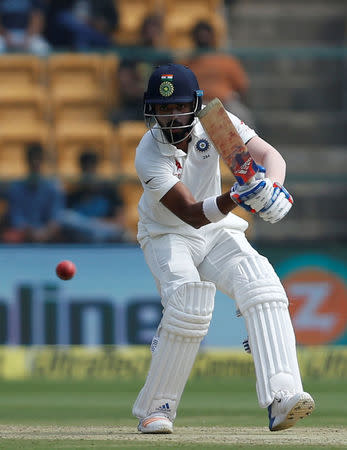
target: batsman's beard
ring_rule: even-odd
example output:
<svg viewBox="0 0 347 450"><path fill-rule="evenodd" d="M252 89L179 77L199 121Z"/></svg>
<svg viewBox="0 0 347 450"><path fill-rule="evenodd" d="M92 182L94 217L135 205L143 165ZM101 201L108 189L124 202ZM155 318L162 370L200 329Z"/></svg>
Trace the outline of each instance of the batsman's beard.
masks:
<svg viewBox="0 0 347 450"><path fill-rule="evenodd" d="M191 134L192 130L192 124L194 116L189 124L184 125L176 120L171 121L163 127L162 126L162 131L165 137L170 144L175 144L181 142Z"/></svg>

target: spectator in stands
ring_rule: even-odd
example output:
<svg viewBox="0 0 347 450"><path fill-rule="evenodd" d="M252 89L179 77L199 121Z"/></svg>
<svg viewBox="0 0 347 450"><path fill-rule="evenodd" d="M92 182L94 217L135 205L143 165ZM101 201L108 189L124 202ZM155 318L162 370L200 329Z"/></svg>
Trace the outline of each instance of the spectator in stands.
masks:
<svg viewBox="0 0 347 450"><path fill-rule="evenodd" d="M137 45L128 48L131 59L122 59L117 72L118 84L117 90L119 94L118 103L114 109L110 112L110 119L115 125L124 120L139 120L143 121L143 93L145 85L145 80L147 80L155 67L158 65L166 64L173 61L173 55L165 48L163 32L163 19L161 15L155 14L149 14L144 19L139 31L139 39Z"/></svg>
<svg viewBox="0 0 347 450"><path fill-rule="evenodd" d="M50 179L46 179L42 174L42 165L44 161L44 151L40 144L36 143L31 143L26 150L26 159L28 167L28 174L26 179L14 181L8 185L7 198L9 211L7 220L8 226L3 234L3 241L7 243L29 242L40 243L54 242L60 239L60 233L59 219L64 207L64 193L60 185L56 180Z"/></svg>
<svg viewBox="0 0 347 450"><path fill-rule="evenodd" d="M44 0L0 0L0 52L11 51L26 51L41 55L47 54L50 48L48 44L44 39L42 35L44 29L45 13L45 4Z"/></svg>
<svg viewBox="0 0 347 450"><path fill-rule="evenodd" d="M81 51L93 49L102 49L111 47L113 44L113 36L118 24L118 13L116 9L114 0L50 0L47 13L48 21L46 30L46 34L49 40L54 47L66 47L74 50Z"/></svg>
<svg viewBox="0 0 347 450"><path fill-rule="evenodd" d="M164 32L163 17L158 14L150 14L145 17L140 30L140 37L138 45L143 57L137 59L141 61L140 68L143 79L147 80L155 67L173 62L174 58L171 52L166 47Z"/></svg>
<svg viewBox="0 0 347 450"><path fill-rule="evenodd" d="M249 86L249 80L246 72L239 60L231 55L217 50L215 31L211 25L206 21L200 21L192 28L192 38L195 46L193 54L185 62L196 75L200 86L204 93L206 103L216 97L221 100L225 107L251 126L254 126L254 122L253 117L249 109L246 105L247 101L246 96Z"/></svg>
<svg viewBox="0 0 347 450"><path fill-rule="evenodd" d="M143 98L144 80L140 73L139 64L133 60L122 60L119 65L117 74L118 84L117 82L118 100L118 104L110 111L110 119L112 123L116 125L125 120L143 120Z"/></svg>
<svg viewBox="0 0 347 450"><path fill-rule="evenodd" d="M95 151L87 149L80 154L79 161L81 175L76 185L71 188L70 192L67 196L67 209L64 213L61 223L64 231L64 235L69 241L78 242L98 243L113 242L127 242L133 240L125 228L124 223L124 207L123 202L116 188L115 184L98 176L98 172L99 156Z"/></svg>
<svg viewBox="0 0 347 450"><path fill-rule="evenodd" d="M174 58L171 52L166 47L163 19L162 15L156 14L149 14L144 19L140 29L139 37L139 41L137 45L137 54L136 58L139 63L141 74L144 80L147 80L156 66L173 62Z"/></svg>
<svg viewBox="0 0 347 450"><path fill-rule="evenodd" d="M139 45L145 47L153 49L161 49L164 47L163 28L163 20L161 15L157 14L150 14L145 17L140 30L140 40Z"/></svg>

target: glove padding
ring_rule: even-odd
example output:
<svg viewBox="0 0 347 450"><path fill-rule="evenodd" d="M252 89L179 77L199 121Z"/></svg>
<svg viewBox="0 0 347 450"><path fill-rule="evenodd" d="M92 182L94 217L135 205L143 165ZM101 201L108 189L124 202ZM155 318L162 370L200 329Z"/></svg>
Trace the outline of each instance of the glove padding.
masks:
<svg viewBox="0 0 347 450"><path fill-rule="evenodd" d="M271 223L275 223L281 220L289 211L293 204L293 198L285 188L277 182L273 183L269 178L265 178L265 168L261 166L258 166L259 169L252 181L241 186L237 183L235 183L230 192L231 198L243 208L252 213L258 212L262 219Z"/></svg>
<svg viewBox="0 0 347 450"><path fill-rule="evenodd" d="M271 201L273 193L273 182L269 178L265 178L265 168L261 166L258 166L259 170L251 182L249 182L241 186L239 183L235 183L230 192L231 198L242 207L248 211L254 213L258 212L266 206L272 204Z"/></svg>
<svg viewBox="0 0 347 450"><path fill-rule="evenodd" d="M275 223L279 221L284 218L291 208L293 204L293 198L285 188L278 183L276 181L273 185L273 193L270 204L265 207L259 212L259 216L265 221L267 221L271 223Z"/></svg>

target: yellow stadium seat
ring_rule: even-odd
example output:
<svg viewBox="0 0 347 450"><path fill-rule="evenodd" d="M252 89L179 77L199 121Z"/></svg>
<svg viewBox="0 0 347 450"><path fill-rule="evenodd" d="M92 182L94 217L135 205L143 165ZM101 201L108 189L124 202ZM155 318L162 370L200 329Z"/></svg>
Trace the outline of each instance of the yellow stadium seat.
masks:
<svg viewBox="0 0 347 450"><path fill-rule="evenodd" d="M2 54L0 57L0 86L13 86L28 85L30 86L39 84L43 82L45 77L45 61L37 56L25 54Z"/></svg>
<svg viewBox="0 0 347 450"><path fill-rule="evenodd" d="M221 14L222 0L177 0L174 2L164 2L165 6L165 21L166 25L178 29L185 30L198 20L205 19L207 20L211 18L216 14Z"/></svg>
<svg viewBox="0 0 347 450"><path fill-rule="evenodd" d="M119 94L118 71L119 63L120 61L118 56L114 54L105 55L103 67L104 67L104 86L105 100L105 104L108 110L109 110L113 107L118 105L119 101Z"/></svg>
<svg viewBox="0 0 347 450"><path fill-rule="evenodd" d="M137 231L138 215L138 211L137 206L143 191L142 185L138 179L134 177L135 178L126 178L121 180L118 184L118 188L123 200L125 207L125 225L136 237Z"/></svg>
<svg viewBox="0 0 347 450"><path fill-rule="evenodd" d="M137 147L141 139L147 130L147 128L143 121L123 121L115 128L116 142L117 147L118 159L120 170L124 173L129 174L136 175L134 163L136 147Z"/></svg>
<svg viewBox="0 0 347 450"><path fill-rule="evenodd" d="M54 145L56 156L56 161L58 174L64 178L74 177L79 175L78 159L81 152L87 149L97 151L100 155L100 174L108 177L112 177L116 175L116 168L113 157L114 133L112 126L107 121L81 122L63 121L65 122L59 122L55 125L54 134Z"/></svg>
<svg viewBox="0 0 347 450"><path fill-rule="evenodd" d="M40 86L30 86L22 84L17 86L0 86L0 121L44 121L48 119L48 103L46 90Z"/></svg>
<svg viewBox="0 0 347 450"><path fill-rule="evenodd" d="M153 11L156 6L156 0L115 0L115 4L119 14L119 23L114 35L115 43L122 45L132 45L138 43L140 28L145 17Z"/></svg>
<svg viewBox="0 0 347 450"><path fill-rule="evenodd" d="M50 128L46 123L34 122L17 122L4 123L0 128L0 178L7 179L24 176L27 172L27 168L25 160L25 155L24 151L27 145L34 142L40 142L46 152L46 158L44 168L43 166L44 173L49 174L53 171L52 157L50 143Z"/></svg>
<svg viewBox="0 0 347 450"><path fill-rule="evenodd" d="M58 92L52 92L50 98L52 114L55 121L89 121L102 120L106 118L106 108L103 100L100 95L93 93L95 92L85 93L82 97L79 93L75 94L72 92L56 91Z"/></svg>
<svg viewBox="0 0 347 450"><path fill-rule="evenodd" d="M167 4L165 13L164 22L165 33L167 37L168 46L173 49L187 50L193 48L193 42L191 38L191 31L195 24L201 20L206 20L216 29L217 45L219 47L223 45L226 38L226 21L221 12L222 2L219 0L179 0Z"/></svg>
<svg viewBox="0 0 347 450"><path fill-rule="evenodd" d="M94 54L63 53L52 55L48 60L48 77L51 90L58 91L72 92L76 93L95 92L101 93L103 86L103 60L102 55Z"/></svg>

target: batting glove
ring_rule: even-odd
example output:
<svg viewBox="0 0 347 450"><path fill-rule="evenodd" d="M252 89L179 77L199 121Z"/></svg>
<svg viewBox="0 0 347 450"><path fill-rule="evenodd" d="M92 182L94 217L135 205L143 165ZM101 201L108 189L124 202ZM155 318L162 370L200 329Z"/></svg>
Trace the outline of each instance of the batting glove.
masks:
<svg viewBox="0 0 347 450"><path fill-rule="evenodd" d="M241 186L239 183L235 183L230 192L231 198L242 207L248 211L254 213L258 212L270 203L274 190L272 181L268 178L265 178L265 168L261 166L258 166L259 169L257 173L253 178L252 181Z"/></svg>
<svg viewBox="0 0 347 450"><path fill-rule="evenodd" d="M285 188L278 183L276 181L273 185L273 193L270 204L265 206L259 213L259 215L262 219L271 223L275 223L279 221L284 218L291 208L293 204L293 198Z"/></svg>

